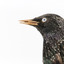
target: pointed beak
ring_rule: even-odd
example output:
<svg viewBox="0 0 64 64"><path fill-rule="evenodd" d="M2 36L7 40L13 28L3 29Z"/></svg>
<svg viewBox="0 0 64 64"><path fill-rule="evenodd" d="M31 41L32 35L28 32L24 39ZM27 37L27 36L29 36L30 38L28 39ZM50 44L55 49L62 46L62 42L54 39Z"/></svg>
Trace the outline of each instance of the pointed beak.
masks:
<svg viewBox="0 0 64 64"><path fill-rule="evenodd" d="M33 25L38 25L39 22L31 20L31 19L27 20L19 20L21 24Z"/></svg>

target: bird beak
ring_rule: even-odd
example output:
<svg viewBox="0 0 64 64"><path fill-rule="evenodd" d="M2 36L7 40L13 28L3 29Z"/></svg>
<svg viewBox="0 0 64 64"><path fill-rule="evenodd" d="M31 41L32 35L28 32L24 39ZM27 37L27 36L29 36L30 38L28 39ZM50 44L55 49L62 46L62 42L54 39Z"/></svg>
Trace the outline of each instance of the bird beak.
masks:
<svg viewBox="0 0 64 64"><path fill-rule="evenodd" d="M38 25L39 22L31 20L31 19L27 20L19 20L21 24L33 25Z"/></svg>

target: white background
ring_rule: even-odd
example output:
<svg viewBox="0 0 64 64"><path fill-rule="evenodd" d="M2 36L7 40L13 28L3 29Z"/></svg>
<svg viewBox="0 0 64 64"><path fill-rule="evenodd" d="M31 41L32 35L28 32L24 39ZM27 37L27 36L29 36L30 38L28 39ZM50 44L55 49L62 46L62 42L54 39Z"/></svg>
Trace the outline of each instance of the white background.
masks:
<svg viewBox="0 0 64 64"><path fill-rule="evenodd" d="M42 15L48 13L52 13L57 14L63 17L64 17L64 0L0 0L0 64L42 64L42 53L43 39L41 35L36 29L37 28L35 28L31 26L20 24L18 20L29 19Z"/></svg>

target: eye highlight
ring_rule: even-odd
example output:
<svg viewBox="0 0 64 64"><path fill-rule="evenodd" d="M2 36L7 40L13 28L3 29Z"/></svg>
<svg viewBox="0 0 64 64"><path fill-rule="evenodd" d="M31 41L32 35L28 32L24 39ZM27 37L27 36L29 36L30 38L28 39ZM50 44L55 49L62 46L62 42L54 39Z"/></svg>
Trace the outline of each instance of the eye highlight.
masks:
<svg viewBox="0 0 64 64"><path fill-rule="evenodd" d="M43 18L42 21L42 22L46 22L47 20L47 18Z"/></svg>

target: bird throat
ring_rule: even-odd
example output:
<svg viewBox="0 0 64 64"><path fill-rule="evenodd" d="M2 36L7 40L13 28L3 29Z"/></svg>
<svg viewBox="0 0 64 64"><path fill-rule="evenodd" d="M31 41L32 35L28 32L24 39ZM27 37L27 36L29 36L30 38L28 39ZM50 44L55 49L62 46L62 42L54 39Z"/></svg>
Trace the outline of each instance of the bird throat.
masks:
<svg viewBox="0 0 64 64"><path fill-rule="evenodd" d="M45 33L45 34L43 34L43 37L44 37L44 45L43 45L43 57L44 57L44 59L46 59L46 60L44 60L46 62L47 61L51 62L49 63L50 64L50 63L53 64L54 63L55 64L56 63L56 64L62 64L62 59L61 59L62 56L61 55L60 53L62 49L61 49L62 45L64 45L64 44L60 43L61 40L62 40L63 35L62 35L62 32L59 30L60 31L50 32L50 33ZM54 62L52 63L52 62ZM64 59L63 59L64 60Z"/></svg>

